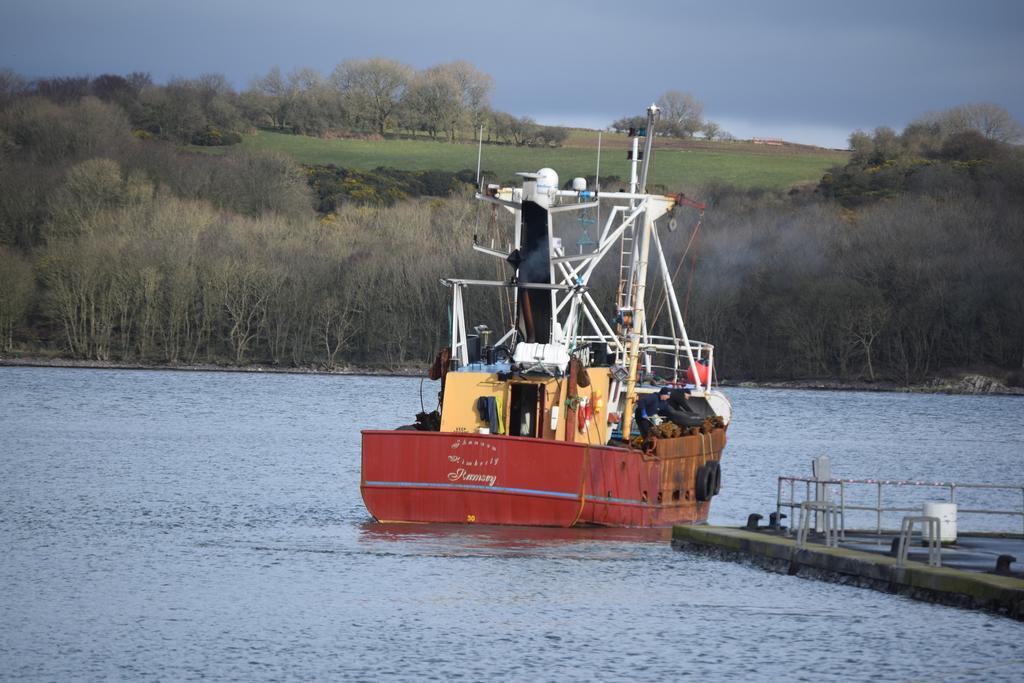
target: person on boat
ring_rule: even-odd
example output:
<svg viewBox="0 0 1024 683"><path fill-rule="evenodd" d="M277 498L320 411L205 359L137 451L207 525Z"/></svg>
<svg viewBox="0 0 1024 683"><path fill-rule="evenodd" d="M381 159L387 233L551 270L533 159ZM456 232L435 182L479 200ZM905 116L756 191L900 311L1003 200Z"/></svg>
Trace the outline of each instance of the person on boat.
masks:
<svg viewBox="0 0 1024 683"><path fill-rule="evenodd" d="M663 414L674 423L683 428L687 428L700 426L703 422L704 418L700 415L690 406L688 401L691 396L690 388L682 387L671 392L668 398Z"/></svg>
<svg viewBox="0 0 1024 683"><path fill-rule="evenodd" d="M649 436L655 425L651 418L657 415L662 416L666 415L667 402L671 391L666 387L661 389L656 393L646 394L637 400L635 411L635 421L641 435L645 438Z"/></svg>

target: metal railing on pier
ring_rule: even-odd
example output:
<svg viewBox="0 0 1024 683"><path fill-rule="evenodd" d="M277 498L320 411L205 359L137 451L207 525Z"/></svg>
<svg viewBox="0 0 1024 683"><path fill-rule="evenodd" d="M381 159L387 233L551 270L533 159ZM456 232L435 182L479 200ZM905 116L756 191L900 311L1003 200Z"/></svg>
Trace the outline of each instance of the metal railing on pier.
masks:
<svg viewBox="0 0 1024 683"><path fill-rule="evenodd" d="M1024 534L1024 485L974 484L967 483L915 481L907 480L836 479L818 480L812 477L778 476L776 513L781 514L784 508L789 510L789 519L795 519L795 514L806 501L838 501L840 533L845 538L847 511L873 512L875 516L875 533L895 532L899 529L883 529L883 513L919 513L922 508L883 504L883 491L906 488L942 490L948 496L948 501L956 505L958 492L977 491L992 491L1015 492L1020 495L1020 507L1014 509L979 507L957 508L957 515L994 515L1020 518L1020 532ZM874 504L866 504L861 498L865 490L874 495ZM847 503L850 493L859 497L857 503ZM799 488L803 488L803 499L797 499ZM784 491L788 487L788 498L784 498Z"/></svg>

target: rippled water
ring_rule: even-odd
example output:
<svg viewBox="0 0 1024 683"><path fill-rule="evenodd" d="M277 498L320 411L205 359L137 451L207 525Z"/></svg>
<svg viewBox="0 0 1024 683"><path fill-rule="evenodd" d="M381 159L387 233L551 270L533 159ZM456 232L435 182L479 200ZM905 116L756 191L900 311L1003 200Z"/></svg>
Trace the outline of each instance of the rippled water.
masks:
<svg viewBox="0 0 1024 683"><path fill-rule="evenodd" d="M1004 618L916 602L867 590L810 581L671 550L665 532L375 525L359 500L358 432L361 428L398 425L420 409L419 379L8 368L0 372L0 677L42 679L359 679L666 680L690 677L714 680L1021 680L1024 663L1022 624ZM739 525L749 512L774 508L776 474L806 474L810 457L828 452L835 476L1024 482L1024 401L1015 398L935 396L736 389L730 392L736 415L711 521ZM422 392L428 405L437 388L428 381Z"/></svg>

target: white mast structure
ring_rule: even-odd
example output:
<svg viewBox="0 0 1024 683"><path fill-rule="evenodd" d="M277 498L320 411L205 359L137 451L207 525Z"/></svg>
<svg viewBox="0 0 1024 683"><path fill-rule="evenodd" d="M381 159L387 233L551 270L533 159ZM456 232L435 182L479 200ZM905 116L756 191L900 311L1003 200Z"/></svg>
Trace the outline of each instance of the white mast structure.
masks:
<svg viewBox="0 0 1024 683"><path fill-rule="evenodd" d="M646 187L654 125L659 109L654 104L647 109L648 123L641 169L637 177L637 137L633 145L630 192L597 192L586 189L585 179L575 178L572 190L559 190L557 174L550 169L518 174L525 179L521 188L490 186L475 195L479 200L504 207L515 215L515 235L509 252L474 243L475 250L506 260L516 267L516 275L506 281L445 278L442 283L452 288L452 360L462 367L470 364L468 339L462 291L467 286L502 287L513 289L518 312L548 294L551 300L536 307L547 314L538 326L544 333L533 339L525 339L519 319L494 345L506 345L513 349L513 360L527 372L544 372L555 375L564 371L570 356L597 342L605 344L616 360L612 371L617 381L608 406L619 400L622 436L629 438L642 356L646 372L658 371L667 383L686 384L688 376L694 381L693 394L700 396L711 392L712 372L698 369L698 360L713 369L713 345L689 339L658 233L658 221L684 201L683 196L646 194ZM592 254L569 255L553 233L553 214L598 207L600 200L613 204ZM588 290L588 283L596 268L617 244L620 248L620 280L617 300L620 313L631 313L631 324L613 328ZM647 326L645 301L652 242L656 251L656 269L667 291L671 336L651 336ZM539 253L548 273L546 278L527 277L525 262ZM533 240L534 252L521 253ZM585 323L589 334L576 332Z"/></svg>

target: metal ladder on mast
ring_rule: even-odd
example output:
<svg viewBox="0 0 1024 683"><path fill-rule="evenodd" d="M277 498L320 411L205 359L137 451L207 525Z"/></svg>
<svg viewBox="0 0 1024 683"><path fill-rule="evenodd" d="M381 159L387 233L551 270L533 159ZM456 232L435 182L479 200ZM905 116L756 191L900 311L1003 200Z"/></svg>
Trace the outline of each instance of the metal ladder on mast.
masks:
<svg viewBox="0 0 1024 683"><path fill-rule="evenodd" d="M635 221L624 230L620 240L620 256L619 279L617 293L617 309L632 308L632 296L628 296L629 302L627 306L627 294L631 294L632 282L631 274L633 267L633 249L635 238Z"/></svg>
<svg viewBox="0 0 1024 683"><path fill-rule="evenodd" d="M633 309L635 304L634 300L636 283L633 276L635 272L635 251L637 236L636 220L634 220L625 229L620 240L621 251L620 256L619 279L617 297L617 306L620 311ZM639 148L639 138L643 136L649 144L647 128L629 128L629 135L632 141L632 150L627 156L631 163L630 193L635 193L638 189L637 162L642 158ZM634 198L630 202L630 208L635 209L637 204ZM653 120L649 112L648 125L653 125ZM645 152L649 152L649 145L645 144Z"/></svg>

